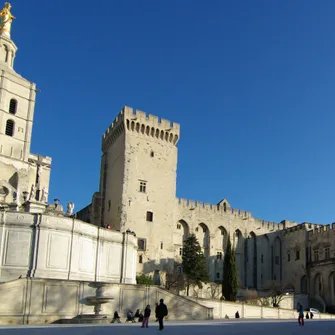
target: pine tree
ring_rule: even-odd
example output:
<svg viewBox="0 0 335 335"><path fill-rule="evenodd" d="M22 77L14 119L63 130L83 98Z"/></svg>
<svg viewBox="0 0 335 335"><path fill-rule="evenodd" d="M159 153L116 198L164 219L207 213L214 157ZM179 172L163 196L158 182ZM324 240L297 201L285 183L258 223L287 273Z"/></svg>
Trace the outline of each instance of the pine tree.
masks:
<svg viewBox="0 0 335 335"><path fill-rule="evenodd" d="M206 260L202 252L201 247L195 235L196 234L191 234L184 242L182 257L182 264L183 272L186 278L186 283L187 297L189 294L189 288L191 284L196 285L201 288L202 286L201 282L209 282L209 277L208 272L206 266Z"/></svg>
<svg viewBox="0 0 335 335"><path fill-rule="evenodd" d="M223 271L222 294L227 301L236 301L236 299L238 288L238 279L236 263L235 254L231 247L230 236L228 236L228 241L227 246L226 253L224 257Z"/></svg>

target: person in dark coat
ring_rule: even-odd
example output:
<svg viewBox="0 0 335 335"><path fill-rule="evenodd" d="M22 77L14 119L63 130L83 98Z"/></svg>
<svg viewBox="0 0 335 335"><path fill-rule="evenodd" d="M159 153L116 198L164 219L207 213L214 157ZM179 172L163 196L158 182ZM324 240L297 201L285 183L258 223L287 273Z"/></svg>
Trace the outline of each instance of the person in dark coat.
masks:
<svg viewBox="0 0 335 335"><path fill-rule="evenodd" d="M167 307L164 303L164 300L162 299L160 299L160 303L157 307L157 311L156 312L158 318L159 324L159 330L163 330L164 328L163 322L163 318L168 315L168 311Z"/></svg>
<svg viewBox="0 0 335 335"><path fill-rule="evenodd" d="M148 328L148 323L150 316L151 312L150 305L147 305L144 311L144 315L142 325L141 327L144 328L144 327Z"/></svg>
<svg viewBox="0 0 335 335"><path fill-rule="evenodd" d="M114 312L114 317L112 321L113 324L116 320L119 324L121 322L120 319L120 318L117 311Z"/></svg>

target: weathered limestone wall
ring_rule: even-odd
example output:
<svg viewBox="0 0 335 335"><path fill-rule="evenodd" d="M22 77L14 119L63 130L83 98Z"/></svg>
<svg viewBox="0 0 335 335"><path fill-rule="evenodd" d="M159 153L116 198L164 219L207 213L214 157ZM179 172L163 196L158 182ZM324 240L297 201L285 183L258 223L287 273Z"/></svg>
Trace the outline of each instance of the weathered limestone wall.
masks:
<svg viewBox="0 0 335 335"><path fill-rule="evenodd" d="M95 283L80 281L69 281L42 279L22 279L0 284L0 294L2 298L7 303L0 304L0 324L14 323L19 324L31 324L50 323L60 319L70 319L80 314L94 314L93 307L88 304L87 297L96 295ZM128 309L135 311L139 309L143 310L148 303L154 311L155 303L163 298L168 307L169 311L168 319L173 320L202 319L212 319L212 308L208 308L190 300L174 295L169 292L154 286L134 285L110 284L104 287L104 296L115 298L109 303L102 305L102 313L112 317L116 309L124 322ZM154 312L151 317L154 318Z"/></svg>
<svg viewBox="0 0 335 335"><path fill-rule="evenodd" d="M224 200L218 204L214 205L182 199L176 199L175 212L175 223L173 231L175 243L175 256L181 261L178 251L182 246L184 237L191 233L195 233L199 241L202 245L204 253L209 258L209 268L212 281L218 281L222 280L222 260L218 257L218 253L222 253L222 259L223 259L229 234L236 253L236 258L241 286L246 287L258 287L258 289L265 289L270 287L274 279L280 281L280 263L276 264L275 261L276 255L281 262L280 252L281 247L276 244L282 244L282 240L277 238L282 229L296 225L296 223L285 221L282 223L266 222L253 217L250 212L240 210L231 208L228 202ZM271 251L274 246L274 253Z"/></svg>
<svg viewBox="0 0 335 335"><path fill-rule="evenodd" d="M167 271L173 267L174 249L172 237L173 224L173 214L175 207L176 185L177 149L176 144L179 137L179 125L139 111L135 111L131 108L125 106L103 136L103 151L105 157L102 162L103 166L107 158L108 166L107 172L106 182L106 194L104 198L104 224L109 224L112 229L119 229L123 231L129 229L137 234L138 239L142 241L139 244L137 271L148 273L163 269ZM147 212L151 213L151 218L147 217Z"/></svg>
<svg viewBox="0 0 335 335"><path fill-rule="evenodd" d="M57 279L82 280L132 283L136 283L136 260L137 240L133 235L126 233L121 233L104 229L67 217L15 212L1 212L0 223L0 256L1 261L0 276L0 281L8 281L22 276Z"/></svg>
<svg viewBox="0 0 335 335"><path fill-rule="evenodd" d="M335 310L335 222L331 225L323 226L308 233L309 242L308 242L310 257L310 262L308 265L309 274L308 287L310 295L315 299L315 303L321 305L325 304Z"/></svg>
<svg viewBox="0 0 335 335"><path fill-rule="evenodd" d="M306 247L308 243L308 225L302 224L285 230L281 233L281 237L283 242L283 252L282 256L283 266L283 286L289 285L297 293L305 293L301 286L302 278L307 275L307 258Z"/></svg>

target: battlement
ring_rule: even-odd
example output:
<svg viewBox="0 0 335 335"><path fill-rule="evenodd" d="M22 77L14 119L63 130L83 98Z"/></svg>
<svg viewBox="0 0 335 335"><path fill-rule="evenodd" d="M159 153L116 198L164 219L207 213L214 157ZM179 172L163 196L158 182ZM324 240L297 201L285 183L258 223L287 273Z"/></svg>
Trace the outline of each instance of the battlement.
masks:
<svg viewBox="0 0 335 335"><path fill-rule="evenodd" d="M122 132L126 129L128 131L132 131L144 136L149 136L166 141L176 146L180 136L180 125L165 119L160 118L156 116L125 106L118 115L103 135L102 142L102 150L106 149L106 145L111 145Z"/></svg>
<svg viewBox="0 0 335 335"><path fill-rule="evenodd" d="M309 230L308 225L307 223L303 223L301 224L297 224L296 226L287 228L284 231L284 235L292 234L293 233L303 231L307 231Z"/></svg>
<svg viewBox="0 0 335 335"><path fill-rule="evenodd" d="M330 224L326 225L319 225L312 230L309 231L309 237L312 237L313 235L324 234L329 234L330 231L334 231L335 233L335 223Z"/></svg>
<svg viewBox="0 0 335 335"><path fill-rule="evenodd" d="M125 119L129 119L130 121L134 121L134 122L147 125L151 127L158 128L165 131L172 131L177 134L179 135L180 129L180 125L177 123L161 118L158 117L139 110L135 110L131 107L125 106L123 109Z"/></svg>
<svg viewBox="0 0 335 335"><path fill-rule="evenodd" d="M177 205L183 208L191 210L196 210L206 212L217 212L231 214L238 216L244 219L247 219L252 217L251 213L243 210L231 208L230 206L225 206L220 203L218 204L211 204L203 202L185 199L186 198L177 198Z"/></svg>
<svg viewBox="0 0 335 335"><path fill-rule="evenodd" d="M271 221L261 220L257 218L254 218L254 221L257 226L258 223L259 228L267 229L271 231L276 231L285 229L285 223L281 222L282 223L273 222Z"/></svg>

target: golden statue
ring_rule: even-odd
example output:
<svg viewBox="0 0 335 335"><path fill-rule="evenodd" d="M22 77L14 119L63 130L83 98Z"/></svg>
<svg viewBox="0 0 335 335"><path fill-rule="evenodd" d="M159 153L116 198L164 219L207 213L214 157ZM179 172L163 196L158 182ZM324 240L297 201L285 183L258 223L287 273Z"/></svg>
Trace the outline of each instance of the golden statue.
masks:
<svg viewBox="0 0 335 335"><path fill-rule="evenodd" d="M0 35L10 38L10 35L12 20L16 18L11 14L10 10L11 8L11 4L7 2L4 4L4 8L1 10L0 15Z"/></svg>

